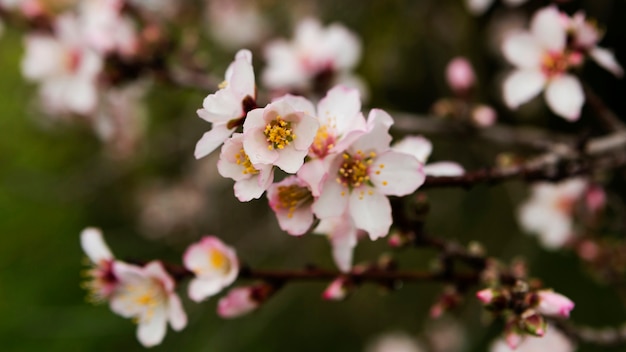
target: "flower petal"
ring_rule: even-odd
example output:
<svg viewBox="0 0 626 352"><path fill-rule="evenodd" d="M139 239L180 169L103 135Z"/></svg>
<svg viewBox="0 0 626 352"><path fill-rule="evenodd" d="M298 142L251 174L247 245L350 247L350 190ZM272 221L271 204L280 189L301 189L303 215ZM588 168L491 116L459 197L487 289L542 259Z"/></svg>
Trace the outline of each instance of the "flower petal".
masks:
<svg viewBox="0 0 626 352"><path fill-rule="evenodd" d="M344 212L348 204L349 197L347 188L337 183L335 179L329 179L324 184L323 191L318 199L313 203L313 212L321 219L338 216Z"/></svg>
<svg viewBox="0 0 626 352"><path fill-rule="evenodd" d="M168 298L168 319L171 325L174 330L179 331L183 329L187 324L187 316L183 308L180 298L175 294L170 294Z"/></svg>
<svg viewBox="0 0 626 352"><path fill-rule="evenodd" d="M422 136L408 136L392 145L392 149L397 152L403 153L414 156L416 159L422 163L426 163L433 149L432 144L429 140Z"/></svg>
<svg viewBox="0 0 626 352"><path fill-rule="evenodd" d="M561 14L556 6L549 6L536 12L531 21L531 31L534 37L541 42L543 47L552 51L562 52L566 45L567 34L566 27L561 18Z"/></svg>
<svg viewBox="0 0 626 352"><path fill-rule="evenodd" d="M424 166L424 173L429 176L459 176L464 175L465 171L463 167L457 163L453 162L442 161L442 162L431 163Z"/></svg>
<svg viewBox="0 0 626 352"><path fill-rule="evenodd" d="M196 145L194 153L194 158L199 159L209 154L219 147L223 143L232 135L235 129L228 129L226 125L213 125L213 128L209 131L203 134L203 135Z"/></svg>
<svg viewBox="0 0 626 352"><path fill-rule="evenodd" d="M375 192L368 194L366 193L362 196L356 191L350 195L349 206L349 211L356 227L367 232L372 241L382 237L386 236L392 223L391 207L388 198L381 193Z"/></svg>
<svg viewBox="0 0 626 352"><path fill-rule="evenodd" d="M579 119L582 107L585 100L584 94L582 86L577 78L571 75L566 75L555 78L547 84L545 95L548 105L553 112L569 121L575 121Z"/></svg>
<svg viewBox="0 0 626 352"><path fill-rule="evenodd" d="M542 58L545 53L545 50L534 36L525 32L515 32L505 37L502 46L502 50L504 57L516 67L530 69L536 69L540 67Z"/></svg>
<svg viewBox="0 0 626 352"><path fill-rule="evenodd" d="M425 174L423 170L423 165L415 158L407 154L390 151L376 158L370 168L375 172L370 172L370 177L379 192L386 195L403 196L413 192L425 182Z"/></svg>
<svg viewBox="0 0 626 352"><path fill-rule="evenodd" d="M151 347L160 344L164 338L166 333L167 315L164 307L160 307L154 309L151 315L144 320L140 321L137 330L137 338L142 345L146 347Z"/></svg>
<svg viewBox="0 0 626 352"><path fill-rule="evenodd" d="M622 77L624 73L623 69L617 61L613 52L607 49L599 47L595 47L589 51L589 54L594 61L600 66L604 68L613 74L618 77Z"/></svg>
<svg viewBox="0 0 626 352"><path fill-rule="evenodd" d="M504 101L509 108L516 109L522 104L527 102L540 93L546 83L546 79L542 72L535 70L517 70L512 73L505 79L503 89L503 95Z"/></svg>
<svg viewBox="0 0 626 352"><path fill-rule="evenodd" d="M83 230L80 235L81 245L82 249L93 263L97 264L104 260L110 260L114 259L113 255L103 239L101 229L90 227Z"/></svg>

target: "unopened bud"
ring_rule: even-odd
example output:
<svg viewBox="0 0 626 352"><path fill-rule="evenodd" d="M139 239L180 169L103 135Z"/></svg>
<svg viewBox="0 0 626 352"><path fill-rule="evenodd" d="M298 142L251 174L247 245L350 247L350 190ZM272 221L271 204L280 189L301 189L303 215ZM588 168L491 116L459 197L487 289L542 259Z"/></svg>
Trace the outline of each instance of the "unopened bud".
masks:
<svg viewBox="0 0 626 352"><path fill-rule="evenodd" d="M460 94L465 92L472 88L475 83L476 79L472 66L466 58L462 57L457 57L449 62L446 69L446 79L448 84L455 93Z"/></svg>
<svg viewBox="0 0 626 352"><path fill-rule="evenodd" d="M538 291L537 295L539 296L539 304L537 310L542 314L549 316L554 316L569 317L571 310L575 307L575 303L565 296L561 294L549 290Z"/></svg>
<svg viewBox="0 0 626 352"><path fill-rule="evenodd" d="M322 295L323 299L328 300L340 301L345 299L352 291L355 286L349 278L344 276L340 276L333 281L331 283L324 291Z"/></svg>

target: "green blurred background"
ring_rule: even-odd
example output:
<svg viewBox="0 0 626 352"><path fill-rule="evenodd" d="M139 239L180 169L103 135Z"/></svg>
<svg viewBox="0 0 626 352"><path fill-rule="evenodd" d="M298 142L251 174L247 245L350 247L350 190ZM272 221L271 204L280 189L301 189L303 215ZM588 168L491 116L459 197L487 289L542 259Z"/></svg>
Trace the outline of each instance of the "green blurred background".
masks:
<svg viewBox="0 0 626 352"><path fill-rule="evenodd" d="M92 306L84 301L85 292L79 287L84 260L77 236L85 226L101 227L110 246L118 258L152 259L157 257L177 262L188 244L205 234L214 234L237 247L239 257L253 266L265 268L299 268L311 262L332 268L328 242L316 235L296 239L281 232L264 199L241 205L232 195L232 182L215 175L216 154L199 162L193 159L193 146L208 126L194 113L208 93L156 85L146 97L149 114L146 136L133 159L121 160L107 157L95 136L86 127L49 125L34 106L35 88L22 80L19 67L22 50L22 33L9 27L0 40L0 183L0 351L131 351L143 349L135 339L135 325L111 313L106 306ZM442 76L446 64L453 56L468 55L481 77L477 99L495 105L502 123L523 123L575 133L595 130L586 110L581 122L569 124L550 114L539 100L516 116L502 107L498 97L498 77L507 68L488 47L487 37L498 17L512 11L498 8L481 17L470 16L460 1L323 1L303 7L315 12L324 23L340 21L360 35L364 45L363 58L358 70L371 87L369 106L424 114L439 97L450 95ZM319 296L327 283L295 283L284 288L256 313L234 320L222 320L215 315L215 298L199 305L184 299L190 325L181 333L169 332L157 351L360 351L377 334L400 330L421 338L429 325L428 310L442 287L438 284L407 284L400 290L389 293L367 284L344 303L323 302ZM592 280L573 253L548 253L541 249L534 238L521 233L515 220L515 209L527 195L527 186L516 181L497 186L481 186L468 190L428 190L432 210L426 225L433 234L466 243L473 238L483 242L489 253L508 262L517 255L529 259L530 273L578 303L571 320L596 326L622 323L626 318L624 303L612 289ZM615 48L619 61L626 62L626 2L618 0L572 1L565 9L583 8L608 29L602 46ZM490 144L467 138L436 136L433 160L456 160L469 169L491 165L499 150ZM149 229L159 226L159 212L146 213L147 198L173 188L184 189L182 199L192 198L199 209L175 227L158 235L151 234ZM500 324L488 324L477 301L471 298L449 316L459 319L467 343L464 351L484 351L501 330ZM582 74L619 114L626 112L624 83L591 64ZM397 254L401 268L427 268L434 254L428 251L410 251ZM356 261L371 260L389 249L384 241L362 241L356 249ZM275 16L288 10L288 5L264 0L265 8L282 7L272 13L276 36L291 37L289 21ZM221 51L212 62L220 76L233 53ZM531 1L518 12L527 15L546 1ZM176 212L182 204L164 201L161 212ZM623 200L623 182L617 182L614 196ZM260 52L255 51L256 69L260 69ZM582 346L579 351L601 351L591 346ZM206 50L220 52L207 43Z"/></svg>

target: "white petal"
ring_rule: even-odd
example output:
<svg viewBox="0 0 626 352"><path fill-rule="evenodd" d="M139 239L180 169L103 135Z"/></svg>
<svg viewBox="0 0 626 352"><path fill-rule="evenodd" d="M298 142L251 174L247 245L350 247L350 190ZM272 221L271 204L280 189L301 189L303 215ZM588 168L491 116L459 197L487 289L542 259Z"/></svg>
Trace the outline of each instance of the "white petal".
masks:
<svg viewBox="0 0 626 352"><path fill-rule="evenodd" d="M318 199L313 203L313 211L320 219L331 217L335 217L343 214L348 204L349 196L349 192L347 188L337 183L335 179L329 179L324 184L323 191Z"/></svg>
<svg viewBox="0 0 626 352"><path fill-rule="evenodd" d="M298 236L305 234L312 224L313 224L314 218L311 206L304 205L295 209L290 218L287 212L276 213L279 224L281 229L285 231L291 235Z"/></svg>
<svg viewBox="0 0 626 352"><path fill-rule="evenodd" d="M387 197L377 192L370 195L366 193L361 197L358 191L354 191L350 196L349 211L356 227L367 232L372 240L386 236L392 223L391 207Z"/></svg>
<svg viewBox="0 0 626 352"><path fill-rule="evenodd" d="M600 66L604 68L618 77L622 77L624 72L623 73L623 69L616 59L613 52L607 49L599 47L596 47L590 50L589 54L594 61Z"/></svg>
<svg viewBox="0 0 626 352"><path fill-rule="evenodd" d="M255 98L255 78L253 68L251 62L251 53L246 50L242 50L237 54L237 58L231 67L232 67L232 76L230 77L229 84L226 88L234 91L235 95L241 99L242 99L248 96Z"/></svg>
<svg viewBox="0 0 626 352"><path fill-rule="evenodd" d="M144 321L140 321L137 330L137 338L142 345L146 347L151 347L160 344L165 336L166 332L167 316L164 307L159 307L154 309L151 315Z"/></svg>
<svg viewBox="0 0 626 352"><path fill-rule="evenodd" d="M259 184L259 180L258 177L252 177L247 179L243 179L236 182L234 186L234 192L239 201L243 202L247 202L253 199L258 199L265 192L265 188Z"/></svg>
<svg viewBox="0 0 626 352"><path fill-rule="evenodd" d="M386 195L403 196L414 192L420 186L425 182L425 176L422 164L415 158L407 154L389 151L374 159L373 163L370 167L370 176L372 183L374 183L378 192Z"/></svg>
<svg viewBox="0 0 626 352"><path fill-rule="evenodd" d="M476 15L480 15L484 13L491 4L492 4L493 0L465 0L467 6L469 11L473 14Z"/></svg>
<svg viewBox="0 0 626 352"><path fill-rule="evenodd" d="M80 235L81 245L82 249L93 263L97 264L103 260L111 260L114 258L110 250L104 241L102 237L102 233L99 229L90 227L83 230Z"/></svg>
<svg viewBox="0 0 626 352"><path fill-rule="evenodd" d="M546 81L546 79L542 72L534 70L517 70L512 73L505 79L503 89L503 95L504 101L509 108L516 109L522 104L527 102L539 94L543 88Z"/></svg>
<svg viewBox="0 0 626 352"><path fill-rule="evenodd" d="M336 130L342 133L355 129L365 129L366 125L366 121L361 114L361 102L360 95L358 90L339 85L331 89L323 99L318 103L318 117L322 125L333 124L336 126Z"/></svg>
<svg viewBox="0 0 626 352"><path fill-rule="evenodd" d="M213 127L209 132L204 133L200 140L197 142L194 153L194 158L199 159L209 154L225 142L233 133L236 129L228 129L226 125L213 125Z"/></svg>
<svg viewBox="0 0 626 352"><path fill-rule="evenodd" d="M420 136L408 136L392 145L392 149L397 152L403 153L414 156L416 159L422 163L426 163L432 151L432 144L429 140L424 137Z"/></svg>
<svg viewBox="0 0 626 352"><path fill-rule="evenodd" d="M351 219L342 218L344 221L344 225L339 227L340 231L335 231L333 235L330 238L332 246L332 253L336 266L343 272L350 272L352 265L354 249L357 243L357 231L352 223Z"/></svg>
<svg viewBox="0 0 626 352"><path fill-rule="evenodd" d="M321 188L323 183L326 179L327 174L328 170L326 164L323 160L318 159L314 159L307 162L302 165L297 174L299 178L305 182L309 187L313 196L318 197L321 193Z"/></svg>
<svg viewBox="0 0 626 352"><path fill-rule="evenodd" d="M547 84L545 95L548 105L554 113L564 118L569 121L576 121L580 116L581 110L585 100L583 89L578 79L571 75L565 75L553 79Z"/></svg>
<svg viewBox="0 0 626 352"><path fill-rule="evenodd" d="M561 14L556 6L551 6L542 9L535 13L531 22L531 31L534 37L538 39L542 44L543 47L556 52L560 52L565 48L567 36L566 27L561 18Z"/></svg>
<svg viewBox="0 0 626 352"><path fill-rule="evenodd" d="M232 91L226 89L222 89L208 96L204 100L202 109L196 110L199 117L209 122L214 123L226 124L229 120L243 116L242 100L241 97L235 95Z"/></svg>
<svg viewBox="0 0 626 352"><path fill-rule="evenodd" d="M303 150L296 150L292 145L278 151L279 157L273 164L289 174L296 174L303 164L308 151L307 149Z"/></svg>
<svg viewBox="0 0 626 352"><path fill-rule="evenodd" d="M465 171L463 167L457 163L453 162L442 161L442 162L431 163L424 166L424 173L429 176L459 176L464 175Z"/></svg>
<svg viewBox="0 0 626 352"><path fill-rule="evenodd" d="M207 298L215 295L220 292L223 288L223 281L218 277L213 278L196 278L190 281L188 288L188 294L191 299L196 302L200 302Z"/></svg>
<svg viewBox="0 0 626 352"><path fill-rule="evenodd" d="M175 294L170 294L168 298L168 319L171 325L174 330L179 331L183 329L187 324L187 316L183 308L180 298Z"/></svg>
<svg viewBox="0 0 626 352"><path fill-rule="evenodd" d="M504 40L502 44L502 48L503 54L507 60L519 68L536 69L540 67L542 58L546 52L535 37L528 33L524 32L510 33Z"/></svg>

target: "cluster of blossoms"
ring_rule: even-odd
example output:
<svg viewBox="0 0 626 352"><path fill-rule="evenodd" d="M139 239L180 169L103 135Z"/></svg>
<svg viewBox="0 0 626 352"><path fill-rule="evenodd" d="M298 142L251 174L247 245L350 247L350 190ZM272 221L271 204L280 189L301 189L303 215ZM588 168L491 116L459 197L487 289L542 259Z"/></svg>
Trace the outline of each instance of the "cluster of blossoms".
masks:
<svg viewBox="0 0 626 352"><path fill-rule="evenodd" d="M166 333L167 323L176 331L182 330L187 324L187 317L180 299L176 293L176 281L160 261L152 261L142 265L132 264L116 259L104 241L100 229L88 228L81 233L81 245L93 266L87 272L88 280L83 284L89 293L89 300L95 303L108 302L112 311L121 316L132 319L138 324L137 337L141 344L148 347L160 344ZM239 272L239 263L234 250L213 236L208 236L190 246L184 254L183 261L186 270L179 269L181 275L194 275L188 286L188 295L194 302L199 302L217 294L235 281ZM224 317L231 317L245 313L256 307L250 295L246 295L249 289L235 289L218 303L218 314Z"/></svg>
<svg viewBox="0 0 626 352"><path fill-rule="evenodd" d="M196 157L205 156L223 143L218 164L220 174L235 181L234 191L237 198L244 202L261 197L266 191L270 206L275 212L281 228L292 235L299 236L308 232L316 217L321 223L312 231L327 234L333 244L335 261L343 271L350 270L353 249L359 232L366 232L372 240L386 236L392 224L391 207L387 196L403 196L413 193L424 181L426 174L457 175L464 170L454 163L438 163L423 167L433 145L422 137L410 137L392 147L389 129L393 123L392 117L383 110L373 109L366 119L362 113L360 97L357 90L340 85L332 88L316 106L306 98L287 94L277 98L263 108L256 108L255 84L250 52L242 49L228 69L221 89L205 99L197 115L213 124L212 129L203 136L196 146ZM289 175L278 182L273 183L277 169Z"/></svg>
<svg viewBox="0 0 626 352"><path fill-rule="evenodd" d="M602 37L601 31L580 12L571 17L552 6L538 11L532 18L529 32L515 32L506 37L502 45L503 54L516 68L505 80L503 88L504 100L508 107L514 109L527 102L544 90L547 104L554 113L569 121L575 121L579 119L585 99L583 88L579 80L570 72L582 65L586 58L590 58L619 78L623 75L623 69L616 60L612 52L597 45Z"/></svg>

